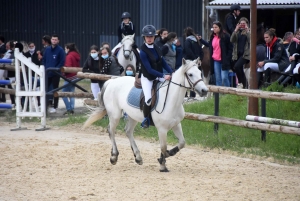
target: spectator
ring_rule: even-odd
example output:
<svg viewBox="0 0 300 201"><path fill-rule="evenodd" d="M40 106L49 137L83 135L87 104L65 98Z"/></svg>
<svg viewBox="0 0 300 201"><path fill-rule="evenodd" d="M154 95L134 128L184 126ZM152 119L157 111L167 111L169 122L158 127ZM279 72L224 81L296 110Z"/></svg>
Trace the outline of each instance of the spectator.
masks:
<svg viewBox="0 0 300 201"><path fill-rule="evenodd" d="M244 71L244 65L250 62L250 33L248 25L249 23L248 19L244 17L240 19L238 24L237 24L235 29L231 36L230 40L233 44L234 45L233 49L232 60L234 61L234 65L233 69L237 76L239 85L243 88L247 88L247 82Z"/></svg>
<svg viewBox="0 0 300 201"><path fill-rule="evenodd" d="M75 44L73 43L67 43L65 46L66 58L65 63L65 67L80 67L80 55L78 50ZM75 100L75 98L73 97L63 97L63 100L65 104L66 108L67 111L63 114L66 115L70 114L72 115L74 114ZM74 92L75 90L75 86L70 84L69 83L68 81L64 81L64 85L69 85L62 89L63 92ZM65 73L64 76L70 80L74 80L77 79L76 74L77 73Z"/></svg>
<svg viewBox="0 0 300 201"><path fill-rule="evenodd" d="M104 74L111 75L120 76L120 75L124 70L124 69L118 62L117 58L113 55L111 53L110 49L105 47L104 47L100 49L101 58L100 59L100 74ZM101 89L105 81L100 81L100 89Z"/></svg>
<svg viewBox="0 0 300 201"><path fill-rule="evenodd" d="M161 47L165 44L164 39L165 38L168 36L168 30L165 28L161 28L158 32L158 36L155 40L155 44L160 48L163 48Z"/></svg>
<svg viewBox="0 0 300 201"><path fill-rule="evenodd" d="M182 65L183 51L183 47L182 49L181 43L179 39L177 39L177 43L175 44L176 46L176 59L175 70L179 69Z"/></svg>
<svg viewBox="0 0 300 201"><path fill-rule="evenodd" d="M261 61L258 62L257 67L257 71L260 72L264 72L265 74L265 81L269 83L270 83L270 80L271 70L277 72L284 72L289 65L289 59L282 43L282 40L277 38L276 36L275 29L271 28L264 33L264 37L266 44L267 48L266 49L266 56L265 60Z"/></svg>
<svg viewBox="0 0 300 201"><path fill-rule="evenodd" d="M6 51L5 39L1 34L0 36L0 59L3 57Z"/></svg>
<svg viewBox="0 0 300 201"><path fill-rule="evenodd" d="M133 65L130 64L129 63L125 69L125 76L130 76L135 77L136 73L136 72Z"/></svg>
<svg viewBox="0 0 300 201"><path fill-rule="evenodd" d="M58 45L59 43L59 37L57 34L53 34L51 38L51 46L48 46L45 50L43 54L43 62L46 71L48 68L56 68L58 69L57 73L60 73L60 68L64 66L65 62L65 52L62 47ZM60 76L55 73L51 71L46 72L48 77L48 88L48 92L59 87ZM55 113L58 106L58 97L53 98L52 94L49 98L49 104L52 104L52 100L54 100L54 104L52 108L52 106L50 106L48 111L51 113Z"/></svg>
<svg viewBox="0 0 300 201"><path fill-rule="evenodd" d="M44 37L43 35L42 42L43 48L39 51L37 51L38 57L39 60L42 61L43 55L46 48L51 45L51 37L49 35L45 35Z"/></svg>
<svg viewBox="0 0 300 201"><path fill-rule="evenodd" d="M198 41L198 36L196 35L194 31L191 27L187 27L184 31L184 36L185 40L183 48L183 57L188 60L194 60L198 58L201 60L203 59L203 53L202 46L199 40ZM196 93L194 91L190 91L190 98L194 98L196 97ZM198 64L200 68L201 64L201 61L199 61L200 63Z"/></svg>
<svg viewBox="0 0 300 201"><path fill-rule="evenodd" d="M221 86L223 85L227 87L229 87L230 86L228 74L229 74L229 70L231 66L232 50L232 46L230 42L230 35L225 32L224 31L221 23L217 21L213 23L213 31L211 34L209 43L210 48L211 62L211 74L215 74L216 84L217 86Z"/></svg>
<svg viewBox="0 0 300 201"><path fill-rule="evenodd" d="M0 60L3 57L6 51L6 48L5 39L1 34L0 37ZM4 78L4 73L7 71L0 69L0 80L3 80ZM6 102L5 94L3 93L2 93L0 98L0 102ZM5 87L5 85L0 85L0 87L6 88Z"/></svg>
<svg viewBox="0 0 300 201"><path fill-rule="evenodd" d="M236 27L237 22L238 20L237 18L240 14L241 9L240 5L236 4L232 4L234 5L231 5L230 9L230 13L228 13L225 17L225 23L224 28L226 32L230 35L233 33Z"/></svg>
<svg viewBox="0 0 300 201"><path fill-rule="evenodd" d="M161 49L162 51L162 55L163 55L165 60L170 67L171 67L173 71L175 71L176 59L176 44L178 39L177 38L177 34L173 32L170 32L166 38L162 41L165 41L165 43L162 47ZM163 72L166 73L168 72Z"/></svg>
<svg viewBox="0 0 300 201"><path fill-rule="evenodd" d="M163 58L160 48L154 44L154 40L156 32L155 26L151 25L145 25L142 30L142 35L145 43L141 47L140 56L142 65L141 72L141 81L144 94L145 98L145 101L143 109L144 119L141 125L142 128L148 128L150 123L149 117L151 110L151 90L153 85L153 81L156 80L162 81L171 79L171 75L167 75L163 74L163 67L172 75L172 70L167 64Z"/></svg>
<svg viewBox="0 0 300 201"><path fill-rule="evenodd" d="M286 71L290 74L296 74L292 72L296 66L299 62L300 46L300 45L297 41L292 39L292 40L289 47L288 52L290 56L289 55L289 60L291 63L291 64L287 69ZM300 31L296 31L298 32L295 32L295 36L294 38L298 40L299 38L300 40Z"/></svg>
<svg viewBox="0 0 300 201"><path fill-rule="evenodd" d="M101 47L105 47L110 48L110 44L107 42L102 42L101 45Z"/></svg>
<svg viewBox="0 0 300 201"><path fill-rule="evenodd" d="M99 49L96 45L92 45L90 48L90 53L83 66L83 67L82 71L84 72L95 73L100 74L100 70L99 65L100 67L99 60ZM100 85L99 80L97 80L91 79L91 87L92 93L94 97L94 101L98 99L98 94L100 91Z"/></svg>
<svg viewBox="0 0 300 201"><path fill-rule="evenodd" d="M40 61L38 57L37 51L35 47L35 44L33 42L29 42L28 45L29 49L28 49L29 51L25 53L24 52L24 56L28 57L26 58L31 58L31 61L35 64L39 66L40 66Z"/></svg>
<svg viewBox="0 0 300 201"><path fill-rule="evenodd" d="M292 32L286 32L283 38L283 45L286 51L288 56L290 56L288 50L291 43L294 37Z"/></svg>

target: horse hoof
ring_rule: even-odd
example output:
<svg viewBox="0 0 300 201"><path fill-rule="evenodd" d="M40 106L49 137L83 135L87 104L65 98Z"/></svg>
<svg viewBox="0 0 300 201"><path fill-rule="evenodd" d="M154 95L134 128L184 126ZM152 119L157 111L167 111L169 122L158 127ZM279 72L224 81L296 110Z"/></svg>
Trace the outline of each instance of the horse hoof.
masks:
<svg viewBox="0 0 300 201"><path fill-rule="evenodd" d="M168 172L170 171L166 168L164 169L159 171L162 172Z"/></svg>
<svg viewBox="0 0 300 201"><path fill-rule="evenodd" d="M143 160L139 160L135 159L135 162L140 165L144 164L143 163Z"/></svg>
<svg viewBox="0 0 300 201"><path fill-rule="evenodd" d="M114 165L117 163L117 158L113 157L111 157L110 160L111 164Z"/></svg>

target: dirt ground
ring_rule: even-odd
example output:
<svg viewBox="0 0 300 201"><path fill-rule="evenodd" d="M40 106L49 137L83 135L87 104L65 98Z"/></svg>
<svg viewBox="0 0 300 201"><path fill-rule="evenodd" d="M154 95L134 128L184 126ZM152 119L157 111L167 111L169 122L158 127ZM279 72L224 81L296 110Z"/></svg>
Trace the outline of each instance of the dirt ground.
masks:
<svg viewBox="0 0 300 201"><path fill-rule="evenodd" d="M82 131L75 126L64 129L53 127L49 130L40 132L34 131L35 126L25 125L31 130L9 131L15 127L15 123L8 124L1 122L0 127L0 201L25 200L112 200L239 200L300 200L300 166L289 166L272 163L267 161L236 157L230 154L207 150L197 147L188 147L183 149L175 156L167 159L167 166L171 172L160 174L157 159L160 154L159 143L137 140L144 162L141 166L136 164L127 138L122 135L117 135L117 143L120 154L117 165L111 165L109 160L111 148L110 140L106 133L92 127L88 130Z"/></svg>

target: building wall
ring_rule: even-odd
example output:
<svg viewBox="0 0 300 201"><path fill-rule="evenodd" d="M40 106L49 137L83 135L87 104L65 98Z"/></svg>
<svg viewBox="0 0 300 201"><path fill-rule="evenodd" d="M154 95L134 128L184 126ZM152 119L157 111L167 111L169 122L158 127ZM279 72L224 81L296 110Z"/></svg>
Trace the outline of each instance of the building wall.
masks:
<svg viewBox="0 0 300 201"><path fill-rule="evenodd" d="M82 56L81 65L87 57L89 51L89 47L94 44L100 46L101 42L105 41L110 43L112 47L117 44L117 30L118 26L121 22L121 16L122 12L129 11L136 29L136 42L139 47L143 43L140 33L143 26L147 24L152 24L158 28L165 27L181 36L184 28L191 25L198 32L202 32L202 17L201 13L202 9L202 1L196 0L100 0L74 0L70 1L64 0L44 0L40 1L32 0L10 0L8 1L1 1L1 10L0 14L1 24L0 35L3 35L7 40L32 41L36 44L37 49L41 49L41 38L45 35L50 35L56 32L60 37L60 45L62 46L69 42L74 42L78 47Z"/></svg>

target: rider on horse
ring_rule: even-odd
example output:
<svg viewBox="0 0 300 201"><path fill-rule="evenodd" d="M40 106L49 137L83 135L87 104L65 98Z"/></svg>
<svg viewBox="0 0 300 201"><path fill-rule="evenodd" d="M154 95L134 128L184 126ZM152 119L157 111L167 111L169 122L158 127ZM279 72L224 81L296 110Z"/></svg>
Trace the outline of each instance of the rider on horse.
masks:
<svg viewBox="0 0 300 201"><path fill-rule="evenodd" d="M161 52L160 48L156 45L154 43L155 36L156 32L156 28L152 25L146 25L142 30L142 35L145 43L141 47L140 54L141 64L141 78L142 88L144 93L145 99L144 108L143 106L144 119L140 127L146 128L150 127L148 126L150 121L149 116L151 112L151 91L153 84L153 80L158 80L162 82L166 80L170 80L173 72L164 59ZM170 73L170 75L163 74L163 69Z"/></svg>
<svg viewBox="0 0 300 201"><path fill-rule="evenodd" d="M121 43L123 36L131 35L135 34L135 27L132 21L131 20L131 16L129 12L123 12L121 16L122 21L118 28L118 44L112 49L112 53L115 55L117 55L120 48L122 44ZM139 61L139 54L137 49L137 45L134 43L132 46L132 51L133 51L135 55L137 60L137 64L135 65L138 65ZM137 69L138 71L138 68Z"/></svg>

